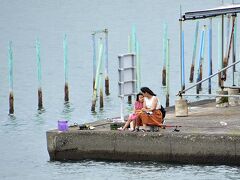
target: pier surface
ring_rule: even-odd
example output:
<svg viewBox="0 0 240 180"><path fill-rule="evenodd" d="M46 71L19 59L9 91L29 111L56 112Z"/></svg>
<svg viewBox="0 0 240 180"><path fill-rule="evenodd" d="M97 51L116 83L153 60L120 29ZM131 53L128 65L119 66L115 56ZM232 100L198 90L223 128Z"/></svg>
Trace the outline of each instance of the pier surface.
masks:
<svg viewBox="0 0 240 180"><path fill-rule="evenodd" d="M221 108L215 108L215 102L209 101L202 103L196 103L189 106L189 110L188 117L175 117L173 109L168 111L165 120L165 125L178 125L179 132L174 131L175 127L166 127L166 129L161 129L157 132L137 132L110 130L111 120L104 120L95 122L90 125L96 126L94 130L81 130L77 127L72 127L66 132L61 132L54 130L47 131L47 143L49 155L51 160L71 160L92 159L134 161L143 161L147 160L154 161L182 163L198 163L223 164L240 165L240 106Z"/></svg>

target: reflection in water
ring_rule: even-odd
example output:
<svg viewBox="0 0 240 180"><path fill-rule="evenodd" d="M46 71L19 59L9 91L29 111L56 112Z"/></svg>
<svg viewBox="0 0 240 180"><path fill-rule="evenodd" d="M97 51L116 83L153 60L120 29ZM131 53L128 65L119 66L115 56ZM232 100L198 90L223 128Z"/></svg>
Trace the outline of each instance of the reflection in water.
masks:
<svg viewBox="0 0 240 180"><path fill-rule="evenodd" d="M72 103L68 102L66 102L65 101L64 106L62 113L61 113L64 119L68 120L71 119L72 115L71 113L75 110L74 109L72 106Z"/></svg>
<svg viewBox="0 0 240 180"><path fill-rule="evenodd" d="M35 119L37 123L37 125L43 125L45 123L45 119L43 115L44 115L45 112L46 114L46 110L45 109L44 109L37 110L37 113L35 115L34 121Z"/></svg>
<svg viewBox="0 0 240 180"><path fill-rule="evenodd" d="M123 162L101 161L85 160L81 160L83 161L73 162L69 161L65 162L51 162L51 166L53 166L56 171L55 173L60 175L64 171L69 178L74 178L80 175L84 175L80 179L92 179L90 178L99 179L112 179L112 177L118 177L115 179L176 179L177 177L178 180L185 179L235 179L238 177L239 169L238 167L224 166L226 165L218 166L205 166L191 165L175 164L171 164L156 162Z"/></svg>

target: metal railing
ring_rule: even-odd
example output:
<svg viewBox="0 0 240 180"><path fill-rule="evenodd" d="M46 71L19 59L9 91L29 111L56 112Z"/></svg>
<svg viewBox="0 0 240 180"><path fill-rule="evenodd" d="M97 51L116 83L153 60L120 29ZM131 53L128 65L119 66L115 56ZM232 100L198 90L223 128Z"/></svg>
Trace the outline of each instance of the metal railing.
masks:
<svg viewBox="0 0 240 180"><path fill-rule="evenodd" d="M183 96L183 92L184 93L189 90L205 81L213 77L229 68L239 63L240 61L240 60L238 61L237 61L233 63L230 65L229 65L215 73L204 79L185 89L180 91L179 92L176 96ZM200 96L200 94L195 95L198 96ZM186 94L185 96L187 96ZM219 96L221 96L220 94Z"/></svg>

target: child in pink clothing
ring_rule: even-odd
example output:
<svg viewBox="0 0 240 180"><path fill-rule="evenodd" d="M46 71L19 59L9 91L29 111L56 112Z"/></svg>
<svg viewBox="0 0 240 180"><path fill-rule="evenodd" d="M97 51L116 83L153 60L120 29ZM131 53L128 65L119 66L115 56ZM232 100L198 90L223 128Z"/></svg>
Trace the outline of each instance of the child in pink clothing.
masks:
<svg viewBox="0 0 240 180"><path fill-rule="evenodd" d="M125 124L124 127L118 128L118 130L124 130L129 126L132 121L133 123L133 127L132 131L133 130L135 129L136 121L136 120L138 116L141 112L141 110L143 107L144 97L142 93L138 93L136 99L136 101L134 105L134 113L130 114L128 118L128 120Z"/></svg>

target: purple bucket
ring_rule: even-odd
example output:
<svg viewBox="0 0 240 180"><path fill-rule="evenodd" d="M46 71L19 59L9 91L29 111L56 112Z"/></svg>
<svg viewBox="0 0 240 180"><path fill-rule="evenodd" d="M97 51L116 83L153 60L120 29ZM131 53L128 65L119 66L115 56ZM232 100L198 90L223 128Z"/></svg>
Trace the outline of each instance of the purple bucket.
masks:
<svg viewBox="0 0 240 180"><path fill-rule="evenodd" d="M58 130L61 131L67 131L68 129L68 121L64 120L58 120Z"/></svg>

